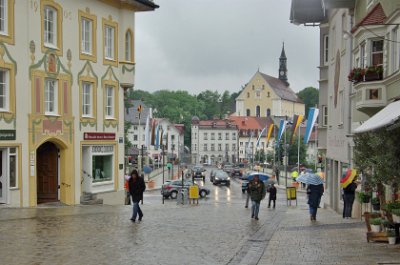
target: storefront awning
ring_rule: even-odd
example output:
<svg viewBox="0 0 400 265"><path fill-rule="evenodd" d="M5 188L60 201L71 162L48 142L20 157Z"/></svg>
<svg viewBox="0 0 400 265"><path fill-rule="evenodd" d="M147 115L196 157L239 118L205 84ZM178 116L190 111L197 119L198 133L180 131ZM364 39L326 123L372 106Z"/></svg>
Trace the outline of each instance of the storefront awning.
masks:
<svg viewBox="0 0 400 265"><path fill-rule="evenodd" d="M400 116L400 99L399 101L393 102L388 105L366 121L360 126L354 130L354 133L361 133L370 131L384 127L389 126L395 123L399 120Z"/></svg>

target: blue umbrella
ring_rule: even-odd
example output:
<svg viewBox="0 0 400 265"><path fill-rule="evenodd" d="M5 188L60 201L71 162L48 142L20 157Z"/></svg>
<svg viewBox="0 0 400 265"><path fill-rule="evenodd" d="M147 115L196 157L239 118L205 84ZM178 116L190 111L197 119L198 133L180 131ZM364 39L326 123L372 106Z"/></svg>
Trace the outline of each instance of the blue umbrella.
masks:
<svg viewBox="0 0 400 265"><path fill-rule="evenodd" d="M313 173L307 173L299 175L296 179L297 182L301 182L306 184L317 185L323 184L323 181L320 176Z"/></svg>
<svg viewBox="0 0 400 265"><path fill-rule="evenodd" d="M264 173L260 172L254 172L250 174L249 175L247 179L250 181L253 180L254 176L257 175L259 176L259 180L262 181L267 181L270 177L270 176Z"/></svg>

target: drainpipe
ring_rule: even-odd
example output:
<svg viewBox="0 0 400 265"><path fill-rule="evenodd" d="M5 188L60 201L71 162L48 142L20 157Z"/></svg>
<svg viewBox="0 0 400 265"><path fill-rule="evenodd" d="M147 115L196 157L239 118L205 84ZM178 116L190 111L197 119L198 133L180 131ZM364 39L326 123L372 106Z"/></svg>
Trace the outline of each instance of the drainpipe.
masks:
<svg viewBox="0 0 400 265"><path fill-rule="evenodd" d="M352 154L351 150L352 130L351 131L352 124L352 106L351 102L352 102L351 98L352 94L352 84L349 80L350 85L348 91L349 104L348 105L348 134L350 137L348 144L348 162L350 167L352 167ZM350 49L349 64L351 70L353 67L353 56L352 52L353 46L353 38L349 38L350 42ZM351 14L350 17L350 30L353 26L353 14ZM350 9L349 12L350 14Z"/></svg>

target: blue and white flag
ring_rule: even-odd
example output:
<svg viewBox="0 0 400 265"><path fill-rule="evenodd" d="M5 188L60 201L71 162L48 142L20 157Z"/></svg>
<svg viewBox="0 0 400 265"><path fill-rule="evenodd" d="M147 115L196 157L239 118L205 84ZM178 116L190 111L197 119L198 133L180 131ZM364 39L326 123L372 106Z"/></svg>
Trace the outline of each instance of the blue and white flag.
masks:
<svg viewBox="0 0 400 265"><path fill-rule="evenodd" d="M146 120L145 131L145 144L144 144L146 148L149 148L150 146L150 127L149 129L150 123L150 115L148 115Z"/></svg>
<svg viewBox="0 0 400 265"><path fill-rule="evenodd" d="M286 128L286 126L288 122L289 121L281 119L280 122L280 124L278 134L278 141L280 141L284 132Z"/></svg>
<svg viewBox="0 0 400 265"><path fill-rule="evenodd" d="M266 127L264 127L259 135L256 143L256 147L258 147L260 142L260 140L263 134L266 129Z"/></svg>
<svg viewBox="0 0 400 265"><path fill-rule="evenodd" d="M155 131L156 135L155 144L155 149L157 150L159 148L160 142L160 126L159 128L160 123L158 123L156 128Z"/></svg>
<svg viewBox="0 0 400 265"><path fill-rule="evenodd" d="M317 118L319 114L319 109L315 108L310 108L309 110L307 122L306 129L304 136L304 144L307 144L310 138L311 134L313 128Z"/></svg>

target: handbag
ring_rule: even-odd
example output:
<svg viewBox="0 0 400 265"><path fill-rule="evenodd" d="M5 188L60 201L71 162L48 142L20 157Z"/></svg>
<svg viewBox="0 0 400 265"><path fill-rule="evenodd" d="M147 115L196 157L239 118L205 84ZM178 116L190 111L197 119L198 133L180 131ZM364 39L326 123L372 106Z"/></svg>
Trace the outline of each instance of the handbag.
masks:
<svg viewBox="0 0 400 265"><path fill-rule="evenodd" d="M128 192L125 197L125 205L130 205L131 204L130 195Z"/></svg>

